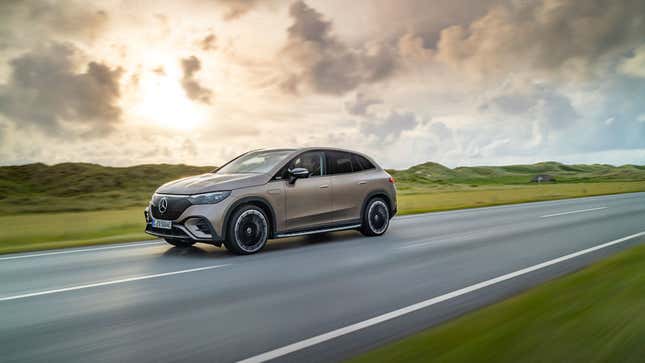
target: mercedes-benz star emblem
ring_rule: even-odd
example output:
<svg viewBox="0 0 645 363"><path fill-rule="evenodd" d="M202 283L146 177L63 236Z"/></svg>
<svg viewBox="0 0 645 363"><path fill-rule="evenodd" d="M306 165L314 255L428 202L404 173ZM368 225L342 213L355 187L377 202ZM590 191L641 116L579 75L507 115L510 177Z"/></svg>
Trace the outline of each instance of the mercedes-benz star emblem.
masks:
<svg viewBox="0 0 645 363"><path fill-rule="evenodd" d="M168 207L168 202L166 197L162 197L159 204L159 212L162 214L166 212Z"/></svg>

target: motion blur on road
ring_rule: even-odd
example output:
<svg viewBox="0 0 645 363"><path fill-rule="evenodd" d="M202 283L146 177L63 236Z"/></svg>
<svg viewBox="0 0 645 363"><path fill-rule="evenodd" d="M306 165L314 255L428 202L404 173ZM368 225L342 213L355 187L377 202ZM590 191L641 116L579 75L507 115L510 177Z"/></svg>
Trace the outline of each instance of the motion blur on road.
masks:
<svg viewBox="0 0 645 363"><path fill-rule="evenodd" d="M635 243L639 239L619 239L645 231L645 193L636 193L395 217L387 235L376 238L364 238L356 231L271 241L263 254L240 257L208 245L181 250L156 241L6 255L0 256L0 344L3 362L135 361L140 362L196 361L201 362L263 361L324 362L341 360L478 308L580 267ZM403 312L378 322L368 320L440 296L446 297L441 302ZM555 262L498 282L491 279L546 262ZM617 240L615 244L561 261L554 259ZM488 285L459 295L450 293L487 280Z"/></svg>

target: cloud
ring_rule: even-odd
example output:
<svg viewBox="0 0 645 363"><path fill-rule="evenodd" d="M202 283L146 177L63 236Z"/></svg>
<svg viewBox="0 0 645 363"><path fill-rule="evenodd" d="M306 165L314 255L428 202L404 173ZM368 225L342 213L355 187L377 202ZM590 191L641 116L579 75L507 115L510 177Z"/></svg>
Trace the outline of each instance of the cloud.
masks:
<svg viewBox="0 0 645 363"><path fill-rule="evenodd" d="M369 116L364 121L360 123L360 132L364 135L372 135L382 142L391 142L399 138L404 131L416 128L422 121L412 112L404 112L390 111L385 117Z"/></svg>
<svg viewBox="0 0 645 363"><path fill-rule="evenodd" d="M217 49L217 38L214 33L210 33L199 42L200 48L204 51L208 51Z"/></svg>
<svg viewBox="0 0 645 363"><path fill-rule="evenodd" d="M262 6L268 7L273 6L276 1L274 0L218 0L217 3L224 6L226 8L226 12L222 15L225 20L235 20L246 14L257 7Z"/></svg>
<svg viewBox="0 0 645 363"><path fill-rule="evenodd" d="M183 71L183 76L181 82L187 96L191 99L202 103L209 104L211 103L212 94L211 90L200 85L198 81L195 78L195 73L201 69L201 62L195 55L181 60L181 63Z"/></svg>
<svg viewBox="0 0 645 363"><path fill-rule="evenodd" d="M289 13L294 23L287 29L287 42L280 55L290 61L288 77L282 82L282 89L295 93L304 87L318 93L337 95L343 94L356 88L362 84L367 84L384 80L393 74L396 68L396 51L387 44L372 43L361 47L353 48L342 42L333 32L332 22L302 1L297 1L290 6Z"/></svg>
<svg viewBox="0 0 645 363"><path fill-rule="evenodd" d="M466 25L455 25L443 28L435 47L423 39L423 34L402 39L403 48L408 56L433 54L436 60L481 76L498 77L500 73L519 70L529 70L570 78L587 79L593 77L603 77L605 68L612 66L619 57L643 43L645 31L645 1L617 0L609 6L603 0L543 0L503 2L492 8L483 16Z"/></svg>
<svg viewBox="0 0 645 363"><path fill-rule="evenodd" d="M121 68L112 69L104 64L94 61L87 63L85 71L78 73L74 57L80 52L69 44L54 44L45 48L32 51L9 61L11 71L8 83L0 85L0 111L7 117L26 125L36 126L52 132L59 132L65 122L69 122L86 126L88 131L108 131L119 121L122 112L117 103L120 96L119 80L122 74Z"/></svg>
<svg viewBox="0 0 645 363"><path fill-rule="evenodd" d="M636 77L645 78L645 45L644 45L634 50L633 55L627 58L620 64L619 69L622 73L629 76Z"/></svg>
<svg viewBox="0 0 645 363"><path fill-rule="evenodd" d="M35 0L17 1L10 0L8 1L0 1L0 49L12 47L22 47L30 43L40 43L60 37L68 40L72 38L88 40L96 39L106 28L110 18L108 12L89 3L83 2L69 1L64 4L48 1L39 1Z"/></svg>
<svg viewBox="0 0 645 363"><path fill-rule="evenodd" d="M194 158L196 157L198 153L196 144L191 140L187 138L182 142L181 148L182 152L186 154L188 156Z"/></svg>
<svg viewBox="0 0 645 363"><path fill-rule="evenodd" d="M373 105L382 104L383 100L379 98L366 96L364 93L358 92L353 100L345 102L345 108L347 112L351 115L358 116L365 116L368 112L368 108Z"/></svg>
<svg viewBox="0 0 645 363"><path fill-rule="evenodd" d="M529 123L537 120L550 130L565 128L575 123L580 116L571 103L569 98L548 85L539 83L528 84L511 82L493 95L489 100L485 101L480 105L479 109L502 118L515 118L518 122Z"/></svg>
<svg viewBox="0 0 645 363"><path fill-rule="evenodd" d="M165 76L166 74L166 72L164 66L161 66L161 65L154 68L153 68L152 72L156 74L157 75L161 76Z"/></svg>

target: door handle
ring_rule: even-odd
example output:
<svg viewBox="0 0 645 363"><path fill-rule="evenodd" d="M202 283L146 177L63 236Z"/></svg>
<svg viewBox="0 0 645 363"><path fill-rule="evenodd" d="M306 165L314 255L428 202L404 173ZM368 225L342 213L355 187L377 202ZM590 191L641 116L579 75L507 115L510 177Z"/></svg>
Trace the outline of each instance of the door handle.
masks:
<svg viewBox="0 0 645 363"><path fill-rule="evenodd" d="M359 181L358 184L363 185L367 183L367 181L362 180L364 181Z"/></svg>
<svg viewBox="0 0 645 363"><path fill-rule="evenodd" d="M330 186L326 184L325 185L321 185L320 188L322 189L327 188Z"/></svg>

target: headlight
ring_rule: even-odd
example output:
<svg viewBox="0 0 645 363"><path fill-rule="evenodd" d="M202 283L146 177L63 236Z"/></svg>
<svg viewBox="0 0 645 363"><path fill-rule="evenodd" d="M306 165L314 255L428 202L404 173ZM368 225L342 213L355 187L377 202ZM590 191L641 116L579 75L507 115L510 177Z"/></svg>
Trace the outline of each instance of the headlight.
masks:
<svg viewBox="0 0 645 363"><path fill-rule="evenodd" d="M205 204L215 204L220 202L230 195L232 193L229 191L221 191L219 192L215 192L199 194L189 196L188 198L191 203L196 205Z"/></svg>

